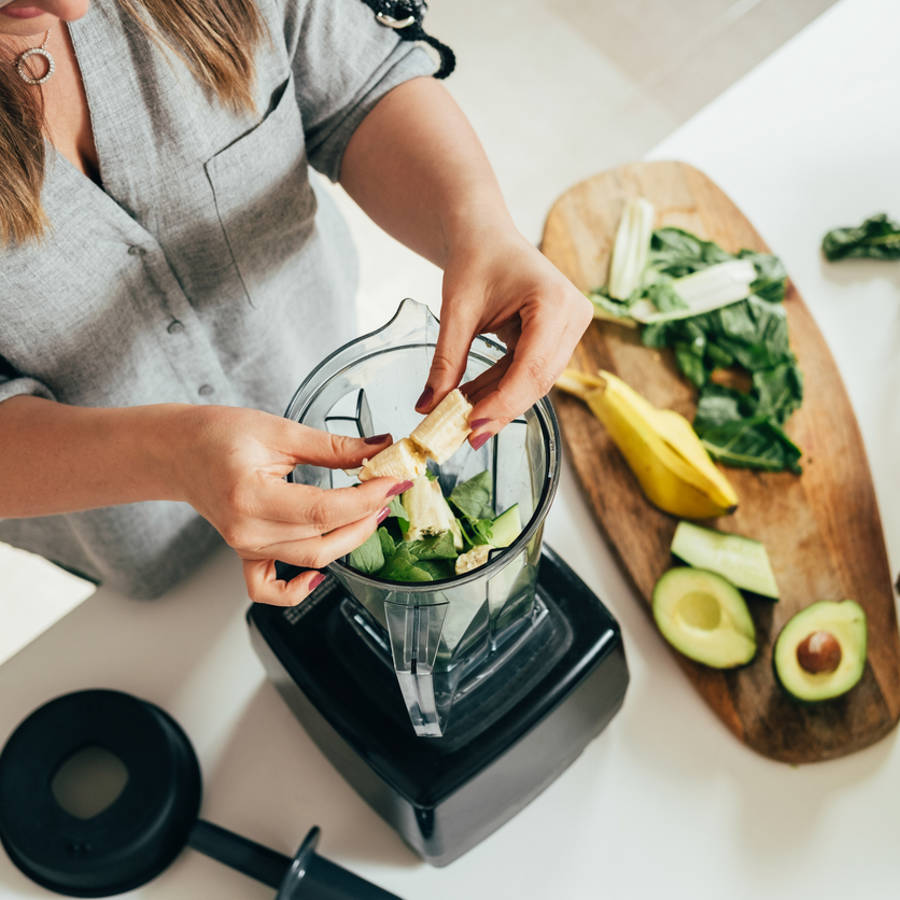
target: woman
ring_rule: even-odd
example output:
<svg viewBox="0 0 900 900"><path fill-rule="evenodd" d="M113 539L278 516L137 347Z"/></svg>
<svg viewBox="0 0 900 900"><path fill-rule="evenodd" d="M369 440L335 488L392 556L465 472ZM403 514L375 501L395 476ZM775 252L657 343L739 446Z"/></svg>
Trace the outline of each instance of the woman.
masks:
<svg viewBox="0 0 900 900"><path fill-rule="evenodd" d="M256 601L294 605L323 579L318 569L357 546L372 532L400 484L380 478L356 488L324 491L282 480L299 462L350 468L387 445L391 438L338 439L278 416L297 384L322 356L351 337L354 270L347 234L333 207L309 179L309 165L338 181L377 224L444 270L440 339L417 410L427 412L460 381L472 336L489 331L504 339L510 352L476 387L471 445L478 446L547 391L591 319L589 303L514 228L484 153L465 118L431 73L429 56L378 23L359 0L0 0L0 239L0 539L35 551L135 596L157 596L198 561L221 535L242 557L249 595ZM275 558L306 570L288 583L277 579Z"/></svg>

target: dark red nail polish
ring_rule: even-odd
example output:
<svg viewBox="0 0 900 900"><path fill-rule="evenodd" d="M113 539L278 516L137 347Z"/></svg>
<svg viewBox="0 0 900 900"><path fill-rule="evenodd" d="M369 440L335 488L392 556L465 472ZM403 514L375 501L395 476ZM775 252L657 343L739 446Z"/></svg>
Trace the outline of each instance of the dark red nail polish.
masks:
<svg viewBox="0 0 900 900"><path fill-rule="evenodd" d="M308 584L308 590L310 593L316 588L325 580L326 576L323 572L317 572L310 580Z"/></svg>
<svg viewBox="0 0 900 900"><path fill-rule="evenodd" d="M388 433L379 434L364 438L364 443L371 445L381 444L392 436Z"/></svg>
<svg viewBox="0 0 900 900"><path fill-rule="evenodd" d="M416 410L427 405L431 400L434 394L434 390L431 386L427 386L422 393L415 405Z"/></svg>
<svg viewBox="0 0 900 900"><path fill-rule="evenodd" d="M478 418L480 419L473 420L469 422L469 426L474 430L476 430L486 425L492 421L490 418Z"/></svg>
<svg viewBox="0 0 900 900"><path fill-rule="evenodd" d="M479 450L493 435L489 432L485 432L478 435L472 439L471 446L473 450Z"/></svg>
<svg viewBox="0 0 900 900"><path fill-rule="evenodd" d="M387 507L383 507L379 512L377 516L377 523L380 524L387 518L390 513L390 509Z"/></svg>
<svg viewBox="0 0 900 900"><path fill-rule="evenodd" d="M391 498L400 494L408 490L413 486L413 481L407 480L393 486L387 494L385 498Z"/></svg>

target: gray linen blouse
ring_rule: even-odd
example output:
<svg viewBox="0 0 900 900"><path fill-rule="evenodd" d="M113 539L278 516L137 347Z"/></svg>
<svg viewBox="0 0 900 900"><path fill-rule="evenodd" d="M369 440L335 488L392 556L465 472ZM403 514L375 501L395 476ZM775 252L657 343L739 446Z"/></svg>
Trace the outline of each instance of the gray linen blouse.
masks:
<svg viewBox="0 0 900 900"><path fill-rule="evenodd" d="M94 0L86 16L69 27L85 85L99 161L102 189L50 149L42 198L51 226L41 242L0 249L0 400L28 393L79 406L125 406L173 401L248 406L280 414L304 376L327 353L353 336L356 263L348 232L326 195L310 180L309 165L336 180L345 146L357 125L382 95L403 81L435 70L430 57L377 23L362 0L257 0L271 36L256 53L255 114L233 112L207 96L182 62L145 35L111 0ZM38 518L0 520L0 540L38 553L136 597L155 597L190 570L220 540L213 528L186 504L158 501Z"/></svg>

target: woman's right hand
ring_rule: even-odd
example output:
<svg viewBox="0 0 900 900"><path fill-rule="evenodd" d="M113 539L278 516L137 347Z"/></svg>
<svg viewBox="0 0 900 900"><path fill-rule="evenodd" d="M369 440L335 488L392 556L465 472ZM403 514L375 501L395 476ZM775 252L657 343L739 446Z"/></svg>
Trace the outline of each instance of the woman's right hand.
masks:
<svg viewBox="0 0 900 900"><path fill-rule="evenodd" d="M248 591L253 601L288 606L302 601L325 576L318 570L361 545L384 519L391 499L412 485L389 478L372 479L359 486L326 490L283 480L300 463L336 468L355 468L391 443L389 434L363 440L335 436L274 415L251 409L209 406L184 410L187 424L176 443L182 449L172 457L178 494L211 523L241 558ZM275 559L305 569L287 583L276 578Z"/></svg>

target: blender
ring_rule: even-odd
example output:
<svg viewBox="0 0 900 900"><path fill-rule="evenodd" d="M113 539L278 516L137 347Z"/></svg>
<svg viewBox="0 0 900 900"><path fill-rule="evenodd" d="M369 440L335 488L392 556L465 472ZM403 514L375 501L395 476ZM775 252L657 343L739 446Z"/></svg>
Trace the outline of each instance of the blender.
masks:
<svg viewBox="0 0 900 900"><path fill-rule="evenodd" d="M458 576L422 583L395 582L360 573L341 559L329 565L329 575L307 600L290 610L254 605L247 614L254 646L276 686L318 745L344 776L426 861L439 866L452 861L502 824L561 773L613 716L623 702L628 676L619 626L601 602L542 541L543 524L559 482L561 437L551 403L544 398L475 452L467 444L432 473L447 496L456 484L487 470L496 514L518 503L523 529L508 547L492 550L486 564ZM288 418L331 433L363 437L389 430L397 439L411 432L420 418L414 411L415 400L428 375L439 324L427 306L407 299L383 328L347 344L325 359L300 386L285 413ZM474 338L463 381L469 381L503 357L505 348L485 337ZM341 471L300 464L292 479L326 489L354 484L354 476Z"/></svg>

